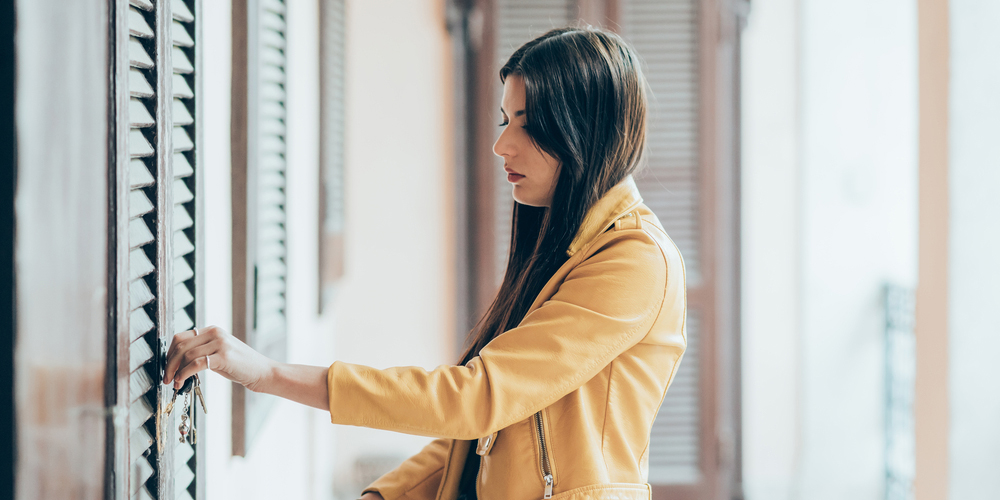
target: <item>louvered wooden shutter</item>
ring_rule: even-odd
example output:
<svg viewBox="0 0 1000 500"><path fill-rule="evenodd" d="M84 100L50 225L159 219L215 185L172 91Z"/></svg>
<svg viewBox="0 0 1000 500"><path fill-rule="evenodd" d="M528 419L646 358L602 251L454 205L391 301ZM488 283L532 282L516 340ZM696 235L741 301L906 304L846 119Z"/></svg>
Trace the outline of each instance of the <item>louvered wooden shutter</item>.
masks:
<svg viewBox="0 0 1000 500"><path fill-rule="evenodd" d="M344 221L344 111L345 81L344 68L345 42L345 0L328 0L321 3L321 188L320 275L320 311L332 292L332 285L343 275Z"/></svg>
<svg viewBox="0 0 1000 500"><path fill-rule="evenodd" d="M575 22L577 10L577 1L571 0L499 0L496 7L498 11L495 54L497 55L492 73L498 82L498 71L517 48L552 28L565 26ZM507 180L502 159L495 157L493 168L494 204L493 210L495 238L493 248L494 256L494 275L492 279L494 288L500 285L505 271L510 241L511 219L513 207L512 186ZM502 88L495 84L491 88L498 89L491 102L490 110L497 110L502 97ZM501 123L500 111L492 111L495 115L494 124Z"/></svg>
<svg viewBox="0 0 1000 500"><path fill-rule="evenodd" d="M119 341L119 385L127 380L128 394L118 391L119 407L128 407L126 424L117 430L118 454L127 449L127 458L116 457L114 462L125 480L115 481L114 498L165 499L203 498L203 482L197 480L204 465L199 459L206 432L200 410L196 409L195 422L200 438L197 447L179 442L176 431L180 410L165 418L161 412L173 390L161 384L164 354L173 334L190 329L199 315L197 242L200 200L196 196L198 189L198 90L197 0L152 1L148 0L121 0L116 6L118 56L123 56L116 71L118 113L114 125L120 146L114 185L118 210L118 303L116 307ZM123 359L127 359L127 378L123 373Z"/></svg>
<svg viewBox="0 0 1000 500"><path fill-rule="evenodd" d="M626 0L624 4L623 33L644 60L645 75L652 92L649 100L647 142L647 166L635 179L647 205L656 214L682 253L686 266L689 295L695 295L702 284L700 226L700 138L701 108L699 86L699 6L697 0ZM649 456L650 482L656 484L696 484L702 480L701 459L702 412L699 368L702 364L700 306L696 301L689 301L687 328L689 346L654 424Z"/></svg>
<svg viewBox="0 0 1000 500"><path fill-rule="evenodd" d="M234 215L234 335L273 359L284 360L286 351L286 334L285 299L287 270L286 261L286 121L286 40L285 3L280 0L248 1L245 6L234 6L234 21L240 15L240 28L233 33L241 42L234 44L234 51L242 51L238 56L234 53L234 90L234 109L243 114L234 119L233 209ZM251 441L263 424L273 402L271 397L253 393L236 384L234 388L234 414L233 453L244 456Z"/></svg>

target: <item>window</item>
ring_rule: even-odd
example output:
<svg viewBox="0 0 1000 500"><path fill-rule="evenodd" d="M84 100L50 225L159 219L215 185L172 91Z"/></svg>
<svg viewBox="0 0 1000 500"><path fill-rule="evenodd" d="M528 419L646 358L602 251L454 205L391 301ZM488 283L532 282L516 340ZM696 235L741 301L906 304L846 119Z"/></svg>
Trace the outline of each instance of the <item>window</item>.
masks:
<svg viewBox="0 0 1000 500"><path fill-rule="evenodd" d="M117 373L116 405L126 416L123 422L115 425L114 469L127 468L127 474L115 474L114 498L204 498L203 427L201 409L195 404L194 426L199 430L199 444L189 444L178 439L179 407L168 416L162 412L174 391L161 383L166 350L173 335L191 329L201 316L201 253L200 141L200 48L198 44L200 0L121 0L114 5L114 119L112 125L116 147L110 190L114 195L115 230L112 234L112 248L116 256L115 301L108 303L116 320L117 363L110 368Z"/></svg>
<svg viewBox="0 0 1000 500"><path fill-rule="evenodd" d="M232 125L233 279L233 334L264 355L282 361L286 358L286 278L287 274L286 203L286 7L283 0L251 0L233 3L233 121ZM233 394L233 455L245 456L255 436L264 423L274 401L273 397L254 393L234 383Z"/></svg>

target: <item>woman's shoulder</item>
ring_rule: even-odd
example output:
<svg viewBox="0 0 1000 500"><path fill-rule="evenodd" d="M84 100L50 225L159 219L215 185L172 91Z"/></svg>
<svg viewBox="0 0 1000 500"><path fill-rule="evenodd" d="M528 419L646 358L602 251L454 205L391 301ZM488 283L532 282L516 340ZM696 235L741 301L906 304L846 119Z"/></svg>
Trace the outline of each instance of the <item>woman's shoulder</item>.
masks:
<svg viewBox="0 0 1000 500"><path fill-rule="evenodd" d="M639 204L637 207L621 215L578 257L582 257L580 264L597 259L607 262L612 265L643 268L648 272L666 272L675 276L685 276L683 259L677 246L670 237L657 216L644 204ZM684 280L673 280L683 286Z"/></svg>

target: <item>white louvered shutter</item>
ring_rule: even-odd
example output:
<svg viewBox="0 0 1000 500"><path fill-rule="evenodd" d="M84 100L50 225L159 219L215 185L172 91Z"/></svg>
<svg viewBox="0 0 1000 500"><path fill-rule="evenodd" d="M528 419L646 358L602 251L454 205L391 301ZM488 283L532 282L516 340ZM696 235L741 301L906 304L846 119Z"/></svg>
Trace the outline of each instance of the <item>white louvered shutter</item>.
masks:
<svg viewBox="0 0 1000 500"><path fill-rule="evenodd" d="M234 213L244 213L245 217L234 218L233 235L234 269L234 335L271 359L284 360L286 356L286 280L287 275L286 218L286 6L283 0L254 0L234 7L240 26L234 28L238 47L246 47L246 55L234 58L234 87L241 89L234 92L234 108L242 112L233 123L234 136L239 137L234 143L233 166ZM234 405L233 454L244 457L255 436L263 425L275 398L254 393L241 387L234 387Z"/></svg>
<svg viewBox="0 0 1000 500"><path fill-rule="evenodd" d="M647 139L647 166L634 177L645 203L657 216L682 253L685 262L689 295L701 287L700 155L699 28L699 0L625 0L623 4L623 34L643 60L644 72L652 92L649 98ZM702 480L701 443L703 419L700 377L702 362L702 314L699 303L689 301L687 324L688 347L674 380L664 400L652 430L649 457L649 482L655 484L695 484Z"/></svg>
<svg viewBox="0 0 1000 500"><path fill-rule="evenodd" d="M256 234L255 347L267 353L284 353L286 326L285 312L286 260L286 123L286 38L285 5L282 0L260 0L258 41L257 82L257 163Z"/></svg>
<svg viewBox="0 0 1000 500"><path fill-rule="evenodd" d="M113 498L150 499L190 499L203 497L203 486L198 480L200 447L179 442L177 428L182 407L178 404L168 418L160 412L174 391L160 383L166 348L174 334L194 327L198 309L196 269L197 220L197 152L199 118L196 103L197 37L196 14L199 0L120 0L115 11L124 16L126 35L120 31L117 43L126 43L127 61L127 69L116 70L124 84L117 91L120 95L127 92L127 106L117 114L118 123L113 124L128 154L118 158L116 182L113 192L128 191L128 197L121 197L118 219L128 218L127 232L119 232L119 238L127 238L128 255L119 250L120 269L127 269L127 280L119 278L118 295L128 292L127 318L117 318L118 324L127 325L128 351L119 355L128 358L128 400L118 406L128 405L127 429L121 430L129 457L115 462L127 464L128 475L126 491L114 491ZM194 411L200 444L207 434L200 409Z"/></svg>
<svg viewBox="0 0 1000 500"><path fill-rule="evenodd" d="M569 0L499 0L497 4L498 16L494 67L490 68L492 75L497 75L495 81L499 82L499 71L513 52L523 44L553 28L566 26L576 21L577 1ZM502 159L497 158L493 167L494 175L494 224L495 238L494 255L496 255L494 280L497 287L503 279L509 249L513 207L512 186L507 180ZM498 89L491 102L489 117L494 118L495 125L501 123L502 118L498 110L502 96L502 87L495 85L491 88Z"/></svg>

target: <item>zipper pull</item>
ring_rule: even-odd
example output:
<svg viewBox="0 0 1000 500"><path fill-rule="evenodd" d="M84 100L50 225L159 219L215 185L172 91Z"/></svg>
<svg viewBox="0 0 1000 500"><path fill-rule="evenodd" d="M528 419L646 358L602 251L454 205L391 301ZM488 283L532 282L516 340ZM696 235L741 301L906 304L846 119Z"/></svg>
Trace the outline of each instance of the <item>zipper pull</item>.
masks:
<svg viewBox="0 0 1000 500"><path fill-rule="evenodd" d="M550 474L546 474L544 477L545 482L544 499L548 499L552 497L553 487L553 476Z"/></svg>

